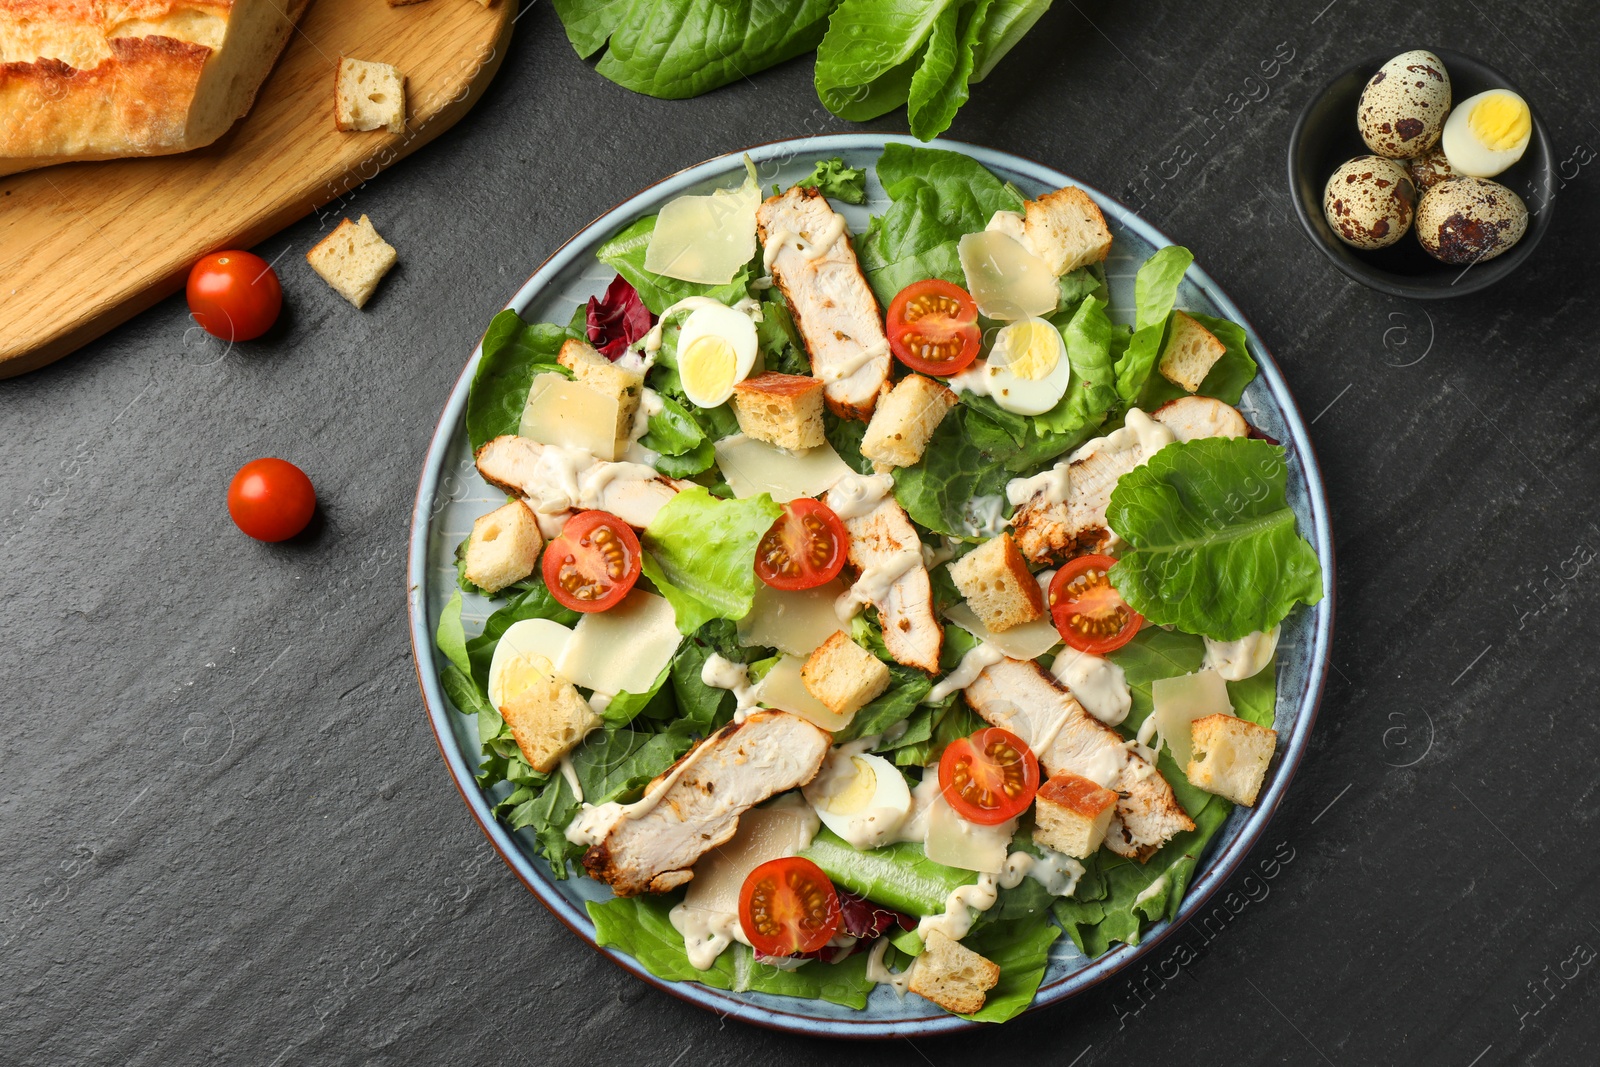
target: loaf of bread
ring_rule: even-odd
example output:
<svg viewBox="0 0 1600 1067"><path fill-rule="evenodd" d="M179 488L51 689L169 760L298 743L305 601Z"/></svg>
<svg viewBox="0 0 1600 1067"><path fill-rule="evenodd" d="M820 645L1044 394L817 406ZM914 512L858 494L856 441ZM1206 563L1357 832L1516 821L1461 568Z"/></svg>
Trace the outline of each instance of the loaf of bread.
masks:
<svg viewBox="0 0 1600 1067"><path fill-rule="evenodd" d="M0 0L0 143L0 175L64 162L175 153L211 144L249 110L258 89L281 52L306 0Z"/></svg>

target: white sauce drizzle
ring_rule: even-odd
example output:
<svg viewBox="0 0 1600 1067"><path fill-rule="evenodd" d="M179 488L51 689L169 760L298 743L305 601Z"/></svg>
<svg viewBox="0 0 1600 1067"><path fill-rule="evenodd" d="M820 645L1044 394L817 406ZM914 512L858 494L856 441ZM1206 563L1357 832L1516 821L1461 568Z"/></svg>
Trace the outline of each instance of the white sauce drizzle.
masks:
<svg viewBox="0 0 1600 1067"><path fill-rule="evenodd" d="M850 473L841 476L830 489L828 495L828 505L841 520L847 521L865 516L876 508L892 491L894 482L890 474L861 475Z"/></svg>
<svg viewBox="0 0 1600 1067"><path fill-rule="evenodd" d="M623 819L636 820L650 813L665 795L713 746L708 738L699 744L671 770L667 776L648 789L641 800L625 805L612 801L599 805L584 804L564 833L570 842L587 847L600 843Z"/></svg>
<svg viewBox="0 0 1600 1067"><path fill-rule="evenodd" d="M1146 460L1162 448L1176 441L1176 437L1170 428L1154 420L1138 407L1128 409L1123 427L1107 435L1087 442L1069 455L1065 461L1069 464L1080 460L1102 449L1114 452L1126 451L1137 447L1144 452Z"/></svg>
<svg viewBox="0 0 1600 1067"><path fill-rule="evenodd" d="M877 360L888 355L889 349L887 340L881 340L863 347L853 356L823 367L815 376L823 382L831 384L851 377L863 368Z"/></svg>
<svg viewBox="0 0 1600 1067"><path fill-rule="evenodd" d="M1044 471L1027 478L1013 479L1006 484L1006 501L1013 506L1018 506L1042 495L1041 505L1046 507L1060 504L1066 501L1069 485L1069 464L1061 462Z"/></svg>
<svg viewBox="0 0 1600 1067"><path fill-rule="evenodd" d="M1047 855L1042 859L1021 850L1009 853L999 874L980 874L977 882L955 888L947 897L944 913L920 919L916 932L925 942L932 931L937 930L952 940L961 941L970 931L978 915L996 905L999 889L1016 887L1026 877L1032 877L1055 896L1072 896L1085 869L1081 863L1048 849L1040 849Z"/></svg>
<svg viewBox="0 0 1600 1067"><path fill-rule="evenodd" d="M574 795L575 799L581 804L584 798L584 793L573 764L569 753L559 758L559 770Z"/></svg>
<svg viewBox="0 0 1600 1067"><path fill-rule="evenodd" d="M886 600L893 585L908 572L923 565L923 558L919 547L902 550L882 562L863 568L855 583L835 600L835 616L843 623L847 623L867 604L880 603Z"/></svg>
<svg viewBox="0 0 1600 1067"><path fill-rule="evenodd" d="M1234 641L1217 641L1209 637L1203 637L1206 649L1205 666L1215 669L1224 680L1239 681L1252 677L1261 671L1271 661L1280 636L1281 626L1275 626L1270 631L1253 633Z"/></svg>
<svg viewBox="0 0 1600 1067"><path fill-rule="evenodd" d="M867 963L866 974L868 980L877 984L888 985L894 989L897 995L903 997L909 989L911 978L911 968L898 972L889 968L883 960L890 945L888 936L880 936L870 951Z"/></svg>
<svg viewBox="0 0 1600 1067"><path fill-rule="evenodd" d="M1064 650L1053 663L1052 672L1056 679L1068 688L1081 706L1092 716L1109 726L1116 726L1125 720L1131 708L1131 694L1122 667L1101 657L1069 648Z"/></svg>
<svg viewBox="0 0 1600 1067"><path fill-rule="evenodd" d="M986 642L981 642L966 653L956 668L947 675L930 690L923 703L938 703L953 693L971 686L988 666L999 662L1006 657L1000 649Z"/></svg>
<svg viewBox="0 0 1600 1067"><path fill-rule="evenodd" d="M966 532L971 536L987 539L999 535L1007 525L1005 516L1006 499L997 494L971 497L964 504L962 510L962 520Z"/></svg>
<svg viewBox="0 0 1600 1067"><path fill-rule="evenodd" d="M1167 876L1165 872L1154 880L1135 897L1134 904L1136 906L1157 895L1166 888Z"/></svg>
<svg viewBox="0 0 1600 1067"><path fill-rule="evenodd" d="M712 307L721 308L730 306L706 296L690 296L682 299L664 309L654 326L641 338L630 345L628 351L616 362L621 365L626 357L641 350L646 354L641 366L633 369L647 369L654 364L655 357L661 347L663 330L669 318L682 311L691 311ZM731 309L749 315L753 321L761 321L758 306L748 297L732 305ZM632 366L631 362L625 365Z"/></svg>
<svg viewBox="0 0 1600 1067"><path fill-rule="evenodd" d="M746 665L732 661L716 653L711 653L702 668L701 680L706 686L731 691L736 699L736 711L734 721L742 723L758 702L758 686L750 682Z"/></svg>
<svg viewBox="0 0 1600 1067"><path fill-rule="evenodd" d="M965 370L944 380L947 387L958 394L963 392L978 396L990 396L989 379L986 360L977 359Z"/></svg>
<svg viewBox="0 0 1600 1067"><path fill-rule="evenodd" d="M702 908L691 908L680 902L669 911L669 920L675 929L683 936L686 953L692 965L699 970L706 970L713 966L718 956L735 941L749 945L737 914L715 912Z"/></svg>
<svg viewBox="0 0 1600 1067"><path fill-rule="evenodd" d="M539 515L561 515L573 509L594 509L602 507L601 494L613 482L654 481L659 475L654 468L639 463L598 460L589 450L575 447L541 444L531 480L538 485L538 492L523 497Z"/></svg>

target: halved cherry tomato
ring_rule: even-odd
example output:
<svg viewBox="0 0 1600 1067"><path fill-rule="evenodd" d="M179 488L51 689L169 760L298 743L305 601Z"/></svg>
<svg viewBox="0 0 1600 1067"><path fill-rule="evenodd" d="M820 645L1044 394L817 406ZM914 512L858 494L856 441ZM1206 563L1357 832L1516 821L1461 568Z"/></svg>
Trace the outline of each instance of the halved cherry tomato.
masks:
<svg viewBox="0 0 1600 1067"><path fill-rule="evenodd" d="M1109 579L1108 572L1116 561L1111 556L1088 555L1075 558L1059 569L1052 579L1048 597L1053 623L1065 642L1075 649L1097 655L1112 651L1128 643L1138 632L1145 619L1128 605Z"/></svg>
<svg viewBox="0 0 1600 1067"><path fill-rule="evenodd" d="M1037 758L1022 740L1008 731L997 727L988 727L948 744L940 760L939 781L943 796L957 814L968 821L984 825L996 825L1020 815L1031 803L1038 788L1040 775Z"/></svg>
<svg viewBox="0 0 1600 1067"><path fill-rule="evenodd" d="M755 562L756 575L766 584L779 590L803 590L823 585L838 575L847 557L849 538L842 522L830 508L815 499L797 498L786 505L785 514L776 521L758 544Z"/></svg>
<svg viewBox="0 0 1600 1067"><path fill-rule="evenodd" d="M742 886L739 903L740 923L753 948L765 956L788 956L817 951L825 946L840 928L841 914L837 893L825 873L812 861L798 857L785 857L763 863L752 871Z"/></svg>
<svg viewBox="0 0 1600 1067"><path fill-rule="evenodd" d="M186 290L187 301L194 320L210 334L227 341L243 341L257 338L269 330L279 316L282 304L281 284L271 266L264 260L249 252L233 250L209 254L196 262L189 275Z"/></svg>
<svg viewBox="0 0 1600 1067"><path fill-rule="evenodd" d="M886 330L891 349L897 358L913 371L929 375L946 376L958 373L972 362L981 347L977 305L969 293L960 287L940 279L927 279L912 284L901 290L892 301L888 312Z"/></svg>
<svg viewBox="0 0 1600 1067"><path fill-rule="evenodd" d="M314 489L308 477L294 464L275 458L262 458L247 463L236 473L229 486L227 504L230 516L241 530L254 539L267 542L283 541L301 532L309 522L315 510L316 500Z"/></svg>
<svg viewBox="0 0 1600 1067"><path fill-rule="evenodd" d="M545 548L541 573L552 595L562 605L579 612L599 612L614 606L633 588L641 571L642 555L638 539L631 527L617 516L596 509L579 513L567 521L560 535Z"/></svg>

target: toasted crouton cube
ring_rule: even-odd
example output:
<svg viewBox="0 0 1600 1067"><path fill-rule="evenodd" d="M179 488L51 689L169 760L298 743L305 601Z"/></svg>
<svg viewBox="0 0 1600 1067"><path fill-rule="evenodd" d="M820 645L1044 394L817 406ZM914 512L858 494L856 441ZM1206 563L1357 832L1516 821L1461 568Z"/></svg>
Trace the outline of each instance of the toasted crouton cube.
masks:
<svg viewBox="0 0 1600 1067"><path fill-rule="evenodd" d="M956 394L941 383L913 373L897 383L890 392L880 398L861 443L861 454L873 462L875 471L881 473L896 467L912 466L921 459L931 437L957 399Z"/></svg>
<svg viewBox="0 0 1600 1067"><path fill-rule="evenodd" d="M912 964L910 990L955 1014L972 1014L983 1008L987 991L995 986L999 980L1000 968L994 963L937 930L932 930L924 942L924 950Z"/></svg>
<svg viewBox="0 0 1600 1067"><path fill-rule="evenodd" d="M490 594L529 576L535 569L543 543L535 514L525 503L517 499L476 520L466 548L464 572L466 579Z"/></svg>
<svg viewBox="0 0 1600 1067"><path fill-rule="evenodd" d="M500 711L524 757L534 770L547 773L556 767L561 757L574 748L601 720L573 685L557 674L549 660L535 655L523 655L518 662L527 672L505 698Z"/></svg>
<svg viewBox="0 0 1600 1067"><path fill-rule="evenodd" d="M327 283L359 309L370 299L382 279L398 260L397 251L378 234L366 215L362 215L358 224L346 219L305 255L308 263Z"/></svg>
<svg viewBox="0 0 1600 1067"><path fill-rule="evenodd" d="M734 388L733 405L740 429L745 435L785 449L804 450L822 445L825 440L822 414L824 384L821 380L807 376L765 372L738 383Z"/></svg>
<svg viewBox="0 0 1600 1067"><path fill-rule="evenodd" d="M1052 777L1038 789L1036 796L1034 841L1067 856L1079 859L1087 858L1100 848L1115 811L1118 794L1082 776L1069 772L1063 772Z"/></svg>
<svg viewBox="0 0 1600 1067"><path fill-rule="evenodd" d="M841 631L837 631L810 654L801 670L801 680L807 691L837 715L846 716L851 715L885 691L892 679L887 666Z"/></svg>
<svg viewBox="0 0 1600 1067"><path fill-rule="evenodd" d="M1185 770L1192 785L1247 807L1253 806L1275 750L1276 732L1232 715L1213 714L1191 722L1192 755Z"/></svg>
<svg viewBox="0 0 1600 1067"><path fill-rule="evenodd" d="M1112 244L1112 237L1100 208L1081 188L1067 187L1026 203L1024 228L1028 244L1057 276L1106 259Z"/></svg>
<svg viewBox="0 0 1600 1067"><path fill-rule="evenodd" d="M617 366L587 343L569 338L563 344L557 356L558 363L572 372L576 380L594 388L617 401L617 455L622 454L631 438L632 425L643 394L644 376L639 371Z"/></svg>
<svg viewBox="0 0 1600 1067"><path fill-rule="evenodd" d="M1038 584L1027 568L1026 562L1010 533L1004 533L986 542L949 566L950 575L973 611L991 632L999 633L1039 618L1045 613L1044 599Z"/></svg>
<svg viewBox="0 0 1600 1067"><path fill-rule="evenodd" d="M1157 368L1162 376L1192 394L1197 391L1212 368L1225 353L1225 345L1212 333L1188 314L1174 310L1172 317L1171 329Z"/></svg>
<svg viewBox="0 0 1600 1067"><path fill-rule="evenodd" d="M341 55L337 69L335 100L335 123L338 130L348 132L370 131L383 128L392 133L403 133L405 129L406 103L404 75L395 67L386 63L357 60Z"/></svg>

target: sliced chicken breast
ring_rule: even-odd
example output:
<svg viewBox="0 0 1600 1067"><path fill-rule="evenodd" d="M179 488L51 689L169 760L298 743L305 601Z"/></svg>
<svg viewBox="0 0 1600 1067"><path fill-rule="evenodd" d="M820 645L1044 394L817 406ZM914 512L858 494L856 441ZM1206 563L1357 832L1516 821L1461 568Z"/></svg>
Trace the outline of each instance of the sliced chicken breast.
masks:
<svg viewBox="0 0 1600 1067"><path fill-rule="evenodd" d="M816 775L831 746L831 735L795 714L761 710L727 726L701 742L648 787L644 796L655 800L619 809L615 823L584 855L583 864L592 876L610 885L618 896L666 892L693 879L692 866L702 855L734 838L742 813L772 796L807 784Z"/></svg>
<svg viewBox="0 0 1600 1067"><path fill-rule="evenodd" d="M594 509L608 511L636 528L644 528L658 512L686 483L660 476L652 467L634 463L586 459L588 452L550 447L519 436L505 434L486 443L476 452L476 465L482 477L498 489L521 496L539 517L541 529L549 536L552 525L556 533L572 511Z"/></svg>
<svg viewBox="0 0 1600 1067"><path fill-rule="evenodd" d="M758 230L773 280L782 291L810 357L812 375L825 382L824 397L831 411L842 418L867 421L889 376L890 354L879 305L859 266L848 231L843 228L843 222L817 190L795 187L764 202L757 211Z"/></svg>
<svg viewBox="0 0 1600 1067"><path fill-rule="evenodd" d="M1212 437L1242 437L1248 434L1249 426L1241 413L1234 407L1212 397L1193 395L1168 401L1151 413L1151 418L1169 428L1179 442Z"/></svg>
<svg viewBox="0 0 1600 1067"><path fill-rule="evenodd" d="M964 692L968 705L987 722L1011 731L1030 745L1047 775L1070 772L1087 777L1118 793L1119 800L1104 844L1117 854L1143 862L1176 833L1194 829L1194 825L1178 803L1169 784L1151 764L1129 750L1122 735L1088 714L1065 687L1035 662L1006 658L986 668Z"/></svg>
<svg viewBox="0 0 1600 1067"><path fill-rule="evenodd" d="M1067 491L1064 499L1054 500L1043 490L1021 504L1012 516L1014 537L1022 553L1035 564L1058 563L1070 555L1103 550L1114 541L1105 516L1111 494L1121 476L1143 464L1162 447L1176 439L1172 430L1134 407L1128 413L1123 428L1084 444L1068 457Z"/></svg>
<svg viewBox="0 0 1600 1067"><path fill-rule="evenodd" d="M871 603L878 612L886 648L897 662L937 674L944 633L934 611L930 578L921 553L921 543L906 513L892 497L887 497L862 516L843 519L850 538L849 561L859 574L851 590L862 602ZM823 498L831 508L848 513L835 489Z"/></svg>

